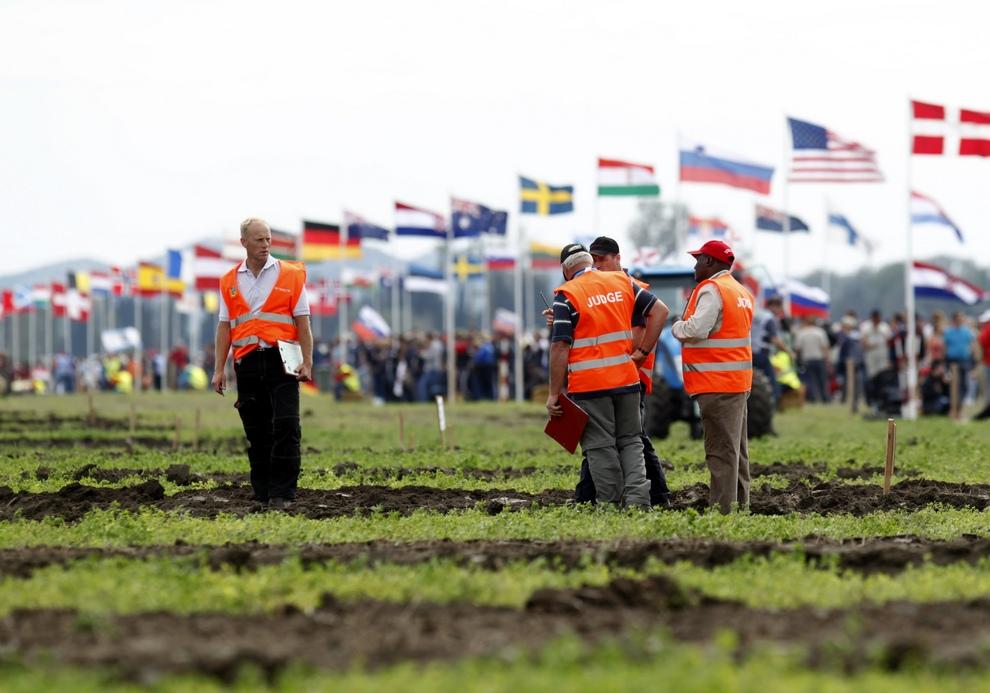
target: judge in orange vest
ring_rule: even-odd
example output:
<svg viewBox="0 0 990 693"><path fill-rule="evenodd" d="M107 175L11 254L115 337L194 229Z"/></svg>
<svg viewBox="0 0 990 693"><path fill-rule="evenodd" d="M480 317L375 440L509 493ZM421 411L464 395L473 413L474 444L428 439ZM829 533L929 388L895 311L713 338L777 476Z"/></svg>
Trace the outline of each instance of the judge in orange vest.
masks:
<svg viewBox="0 0 990 693"><path fill-rule="evenodd" d="M565 384L569 397L590 416L581 439L582 449L586 454L598 501L650 509L649 483L646 476L639 411L640 399L639 367L653 350L662 328L665 311L655 309L658 302L654 296L637 285L625 273L594 270L590 253L581 244L571 244L561 249L560 262L566 282L555 291L551 340L549 390L547 409L550 416L558 416L563 412L558 401ZM645 324L644 332L634 345L632 327L635 316L640 316Z"/></svg>
<svg viewBox="0 0 990 693"><path fill-rule="evenodd" d="M241 223L241 242L247 257L220 279L221 300L216 338L216 359L212 386L222 396L226 387L225 368L229 351L232 346L238 392L237 407L249 445L250 478L256 499L264 509L285 510L295 496L301 463L299 399L299 381L310 380L312 370L313 342L309 319L310 310L305 290L306 273L303 264L277 260L270 255L271 233L269 225L261 219L250 218ZM277 344L279 340L299 343L304 361L295 374L287 374Z"/></svg>
<svg viewBox="0 0 990 693"><path fill-rule="evenodd" d="M683 343L682 357L685 391L699 403L704 431L706 462L711 474L710 503L727 514L735 507L748 508L750 480L747 431L747 402L752 384L752 355L750 332L753 316L753 296L729 273L735 257L730 247L722 241L712 240L690 254L695 257L694 277L698 283L690 297L681 320L674 323L671 334Z"/></svg>

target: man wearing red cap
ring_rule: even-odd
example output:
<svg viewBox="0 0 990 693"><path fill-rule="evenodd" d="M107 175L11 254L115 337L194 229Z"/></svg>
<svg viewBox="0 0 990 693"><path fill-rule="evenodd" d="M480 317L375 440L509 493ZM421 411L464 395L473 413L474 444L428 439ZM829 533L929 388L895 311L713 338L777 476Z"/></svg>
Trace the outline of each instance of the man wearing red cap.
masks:
<svg viewBox="0 0 990 693"><path fill-rule="evenodd" d="M747 401L752 384L752 353L750 335L753 313L753 296L729 273L735 256L730 247L722 241L712 240L690 254L695 257L694 276L698 283L691 295L681 320L674 323L671 334L683 343L682 356L685 389L699 404L704 429L706 462L711 474L710 503L728 514L737 503L740 508L748 507L750 481L747 433Z"/></svg>

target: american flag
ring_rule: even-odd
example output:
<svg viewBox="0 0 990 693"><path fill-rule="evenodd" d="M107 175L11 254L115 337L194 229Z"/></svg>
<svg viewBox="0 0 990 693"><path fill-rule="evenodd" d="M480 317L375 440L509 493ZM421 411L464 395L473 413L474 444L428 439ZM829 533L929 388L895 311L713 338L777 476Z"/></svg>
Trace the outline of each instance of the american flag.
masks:
<svg viewBox="0 0 990 693"><path fill-rule="evenodd" d="M854 141L847 140L822 126L789 117L793 153L789 181L794 182L827 183L883 183L884 178L877 164L875 152Z"/></svg>

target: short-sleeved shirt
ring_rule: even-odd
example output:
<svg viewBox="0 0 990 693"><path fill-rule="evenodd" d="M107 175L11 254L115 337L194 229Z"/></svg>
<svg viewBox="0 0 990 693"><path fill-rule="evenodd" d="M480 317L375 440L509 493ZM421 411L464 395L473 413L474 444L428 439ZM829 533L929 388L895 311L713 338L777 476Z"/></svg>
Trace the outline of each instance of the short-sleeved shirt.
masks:
<svg viewBox="0 0 990 693"><path fill-rule="evenodd" d="M246 261L242 261L237 270L237 277L238 289L252 313L260 311L267 300L278 279L280 271L280 261L270 256L256 277L247 266ZM293 310L293 317L308 316L310 312L307 292L304 288ZM221 298L219 302L218 322L230 322L230 316L226 301ZM268 348L272 346L263 340L259 340L259 348Z"/></svg>
<svg viewBox="0 0 990 693"><path fill-rule="evenodd" d="M574 330L580 318L580 313L567 298L563 292L556 292L554 299L553 308L554 318L551 333L551 342L562 342L573 343ZM631 282L631 287L635 299L631 323L631 327L645 325L647 316L657 299L654 295L638 286L635 282ZM625 394L640 391L640 384L638 381L632 386L570 394L574 400L590 399L603 396ZM585 271L596 271L590 269L575 273L575 278Z"/></svg>
<svg viewBox="0 0 990 693"><path fill-rule="evenodd" d="M244 298L251 312L259 312L267 300L280 274L280 261L270 256L256 278L246 265L246 261L242 261L238 267L237 274L238 290ZM310 310L307 292L303 289L293 311L293 317L310 316ZM219 304L218 321L223 322L230 322L229 312L225 300L221 300Z"/></svg>
<svg viewBox="0 0 990 693"><path fill-rule="evenodd" d="M944 339L946 347L946 355L947 359L955 361L964 361L970 359L972 355L972 346L975 338L972 330L967 326L964 325L959 327L949 327L944 332Z"/></svg>

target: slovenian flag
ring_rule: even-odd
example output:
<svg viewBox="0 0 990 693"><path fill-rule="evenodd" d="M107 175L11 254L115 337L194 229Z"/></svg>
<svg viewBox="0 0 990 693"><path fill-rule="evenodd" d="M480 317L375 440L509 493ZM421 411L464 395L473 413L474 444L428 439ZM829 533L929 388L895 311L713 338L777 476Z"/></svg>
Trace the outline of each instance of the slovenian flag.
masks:
<svg viewBox="0 0 990 693"><path fill-rule="evenodd" d="M598 196L658 196L660 192L653 166L628 162L619 160L598 158Z"/></svg>
<svg viewBox="0 0 990 693"><path fill-rule="evenodd" d="M774 171L771 167L747 161L734 155L716 152L702 145L696 145L680 150L680 181L687 182L721 184L737 188L750 190L762 194L769 194L771 181Z"/></svg>
<svg viewBox="0 0 990 693"><path fill-rule="evenodd" d="M395 235L418 236L447 239L447 226L445 218L441 215L432 211L416 207L396 201L394 206L395 222Z"/></svg>
<svg viewBox="0 0 990 693"><path fill-rule="evenodd" d="M964 242L963 234L960 229L948 216L944 211L933 199L915 191L911 192L911 224L934 224L946 226L953 230L960 243Z"/></svg>
<svg viewBox="0 0 990 693"><path fill-rule="evenodd" d="M986 294L982 288L963 279L949 273L937 266L931 264L915 261L912 268L911 279L916 297L949 300L960 302L972 306L984 300Z"/></svg>
<svg viewBox="0 0 990 693"><path fill-rule="evenodd" d="M362 341L372 341L389 337L391 333L389 326L382 316L376 311L369 306L363 306L359 311L356 319L352 325L352 329Z"/></svg>

